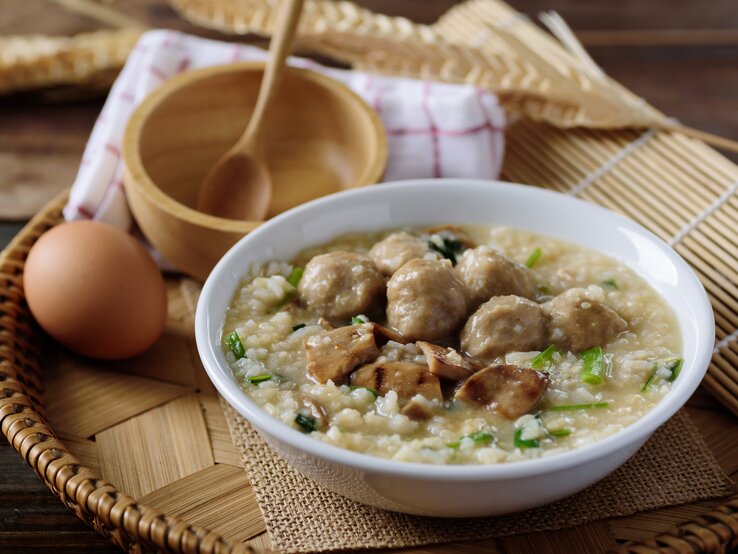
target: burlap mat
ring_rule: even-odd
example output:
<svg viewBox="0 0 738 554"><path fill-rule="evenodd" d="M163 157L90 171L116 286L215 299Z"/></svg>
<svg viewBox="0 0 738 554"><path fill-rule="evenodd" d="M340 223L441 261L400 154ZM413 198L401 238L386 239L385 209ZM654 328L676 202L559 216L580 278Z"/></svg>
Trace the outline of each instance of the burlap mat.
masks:
<svg viewBox="0 0 738 554"><path fill-rule="evenodd" d="M639 452L618 470L600 482L575 495L545 507L510 515L484 518L456 519L427 518L384 511L359 504L323 489L294 470L271 451L251 425L221 400L232 438L238 448L267 525L267 529L274 546L285 552L322 552L349 549L366 549L415 546L438 543L487 539L501 536L564 528L595 520L631 514L660 507L727 495L732 492L732 482L719 466L683 409L655 433Z"/></svg>

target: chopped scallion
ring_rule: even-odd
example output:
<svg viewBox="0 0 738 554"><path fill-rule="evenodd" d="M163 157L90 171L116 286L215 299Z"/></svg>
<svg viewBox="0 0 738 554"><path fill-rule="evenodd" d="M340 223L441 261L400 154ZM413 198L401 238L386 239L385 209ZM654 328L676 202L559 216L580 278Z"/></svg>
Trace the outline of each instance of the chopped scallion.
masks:
<svg viewBox="0 0 738 554"><path fill-rule="evenodd" d="M351 318L351 324L354 325L358 325L362 324L367 323L369 322L369 318L364 315L359 315Z"/></svg>
<svg viewBox="0 0 738 554"><path fill-rule="evenodd" d="M514 446L518 448L535 448L539 447L539 439L521 439L522 429L516 429L514 437Z"/></svg>
<svg viewBox="0 0 738 554"><path fill-rule="evenodd" d="M572 434L570 429L556 429L554 430L548 430L548 434L554 437L566 437Z"/></svg>
<svg viewBox="0 0 738 554"><path fill-rule="evenodd" d="M485 445L491 443L494 439L493 435L482 431L477 431L479 432L474 433L468 436L474 441L475 445Z"/></svg>
<svg viewBox="0 0 738 554"><path fill-rule="evenodd" d="M456 449L460 447L461 442L464 438L468 438L475 442L475 446L479 446L486 445L492 442L494 438L492 434L481 431L479 431L472 434L462 437L458 440L447 443L446 446L450 448Z"/></svg>
<svg viewBox="0 0 738 554"><path fill-rule="evenodd" d="M302 267L294 267L291 272L287 279L287 280L293 287L297 287L300 280L303 274L304 270Z"/></svg>
<svg viewBox="0 0 738 554"><path fill-rule="evenodd" d="M229 348L236 358L236 359L240 359L246 357L245 349L237 333L234 331L226 337L226 342Z"/></svg>
<svg viewBox="0 0 738 554"><path fill-rule="evenodd" d="M676 380L680 373L683 365L683 359L680 358L676 359L671 367L671 371L672 371L671 375L667 380L668 382L672 382Z"/></svg>
<svg viewBox="0 0 738 554"><path fill-rule="evenodd" d="M298 413L294 420L301 428L304 432L309 433L315 431L316 427L316 418L304 414Z"/></svg>
<svg viewBox="0 0 738 554"><path fill-rule="evenodd" d="M360 390L366 390L373 394L375 398L379 397L380 396L378 391L370 387L360 386L351 386L349 387L351 391Z"/></svg>
<svg viewBox="0 0 738 554"><path fill-rule="evenodd" d="M261 374L245 378L251 383L256 384L264 382L271 380L279 383L284 383L288 381L287 377L277 374Z"/></svg>
<svg viewBox="0 0 738 554"><path fill-rule="evenodd" d="M294 332L307 326L306 325L305 323L301 323L296 325L295 324L292 328L293 333Z"/></svg>
<svg viewBox="0 0 738 554"><path fill-rule="evenodd" d="M598 402L594 403L590 403L567 405L563 405L553 406L548 408L549 411L567 411L588 409L601 408L609 407L609 402Z"/></svg>
<svg viewBox="0 0 738 554"><path fill-rule="evenodd" d="M531 367L534 369L541 369L550 364L552 360L553 356L557 351L556 347L550 344L546 349L541 352L536 356L535 356L531 362Z"/></svg>
<svg viewBox="0 0 738 554"><path fill-rule="evenodd" d="M580 376L582 382L593 385L598 385L602 384L603 378L605 373L606 363L601 347L598 346L582 352L581 356L583 364Z"/></svg>
<svg viewBox="0 0 738 554"><path fill-rule="evenodd" d="M536 247L531 254L527 260L525 265L529 268L533 267L541 257L543 253L542 249L540 247Z"/></svg>
<svg viewBox="0 0 738 554"><path fill-rule="evenodd" d="M261 375L256 375L248 377L247 378L248 381L253 384L257 384L263 382L271 380L274 376L271 374L259 374Z"/></svg>
<svg viewBox="0 0 738 554"><path fill-rule="evenodd" d="M619 289L619 287L617 283L614 279L610 278L603 281L602 280L602 284L608 287L615 289Z"/></svg>
<svg viewBox="0 0 738 554"><path fill-rule="evenodd" d="M652 371L647 379L641 388L641 392L644 393L648 391L656 378L659 368L657 364L655 364Z"/></svg>

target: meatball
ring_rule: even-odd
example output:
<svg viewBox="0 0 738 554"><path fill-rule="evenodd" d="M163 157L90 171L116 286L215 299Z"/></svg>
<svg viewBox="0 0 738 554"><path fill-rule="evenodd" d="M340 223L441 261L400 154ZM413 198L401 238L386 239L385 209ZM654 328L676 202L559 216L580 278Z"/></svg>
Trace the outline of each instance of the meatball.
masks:
<svg viewBox="0 0 738 554"><path fill-rule="evenodd" d="M403 335L413 340L421 340L432 341L454 333L462 324L467 314L467 289L448 260L415 259L406 263L392 276L387 285L387 319L390 325L394 327Z"/></svg>
<svg viewBox="0 0 738 554"><path fill-rule="evenodd" d="M461 333L460 340L462 349L472 356L483 358L492 358L510 352L540 350L546 347L546 316L538 304L520 296L509 295L494 297L479 307L466 323Z"/></svg>
<svg viewBox="0 0 738 554"><path fill-rule="evenodd" d="M396 272L400 267L410 260L418 258L431 257L440 259L440 255L432 251L426 242L405 232L394 233L374 245L369 252L369 255L374 262L377 268L385 275L390 276Z"/></svg>
<svg viewBox="0 0 738 554"><path fill-rule="evenodd" d="M456 268L469 291L471 304L475 307L486 301L493 296L514 295L532 299L536 294L536 288L533 282L530 270L523 266L485 246L480 246L473 249L466 250L460 258Z"/></svg>
<svg viewBox="0 0 738 554"><path fill-rule="evenodd" d="M617 312L602 302L603 295L601 291L581 288L572 288L558 295L551 301L550 326L550 341L558 347L578 352L597 346L603 346L612 340L619 334L627 329L627 323L619 316Z"/></svg>
<svg viewBox="0 0 738 554"><path fill-rule="evenodd" d="M365 255L343 251L336 251L313 257L306 265L298 286L298 290L301 300L309 307L328 319L344 320L359 314L375 313L381 309L384 303L385 284L384 279L371 260Z"/></svg>

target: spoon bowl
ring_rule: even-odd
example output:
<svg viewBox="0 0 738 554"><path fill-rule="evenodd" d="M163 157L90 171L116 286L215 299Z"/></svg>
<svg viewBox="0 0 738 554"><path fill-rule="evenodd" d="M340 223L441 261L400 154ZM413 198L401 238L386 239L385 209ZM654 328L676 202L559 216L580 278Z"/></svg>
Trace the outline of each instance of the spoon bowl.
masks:
<svg viewBox="0 0 738 554"><path fill-rule="evenodd" d="M202 194L206 189L201 189L198 199L198 209L203 212L234 220L262 220L268 210L272 194L270 171L258 157L236 150L219 159L206 176L205 182L209 184L208 194Z"/></svg>

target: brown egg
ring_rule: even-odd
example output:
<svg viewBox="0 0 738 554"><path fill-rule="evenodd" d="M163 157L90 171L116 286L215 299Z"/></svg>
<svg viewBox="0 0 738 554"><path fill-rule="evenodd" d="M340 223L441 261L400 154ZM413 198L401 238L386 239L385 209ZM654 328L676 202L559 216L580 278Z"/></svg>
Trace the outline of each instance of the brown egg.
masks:
<svg viewBox="0 0 738 554"><path fill-rule="evenodd" d="M26 262L23 280L26 298L32 313L43 329L57 341L75 352L91 357L105 359L121 359L139 354L151 346L160 336L166 322L167 308L166 292L161 272L143 246L128 234L107 224L94 222L75 222L58 225L43 235L31 249Z"/></svg>

